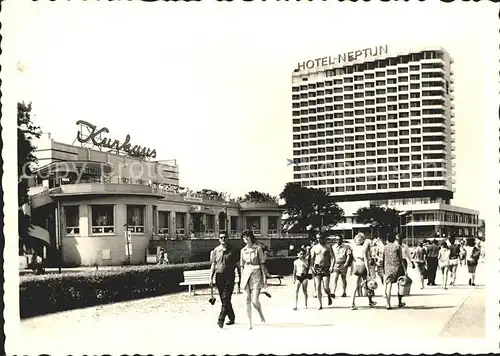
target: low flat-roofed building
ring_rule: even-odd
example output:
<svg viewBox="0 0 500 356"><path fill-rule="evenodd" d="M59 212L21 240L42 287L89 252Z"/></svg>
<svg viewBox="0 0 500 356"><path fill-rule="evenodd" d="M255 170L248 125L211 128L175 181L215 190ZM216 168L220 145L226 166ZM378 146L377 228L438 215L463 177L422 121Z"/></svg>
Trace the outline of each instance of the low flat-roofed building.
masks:
<svg viewBox="0 0 500 356"><path fill-rule="evenodd" d="M217 243L219 231L227 230L232 238L239 238L243 229L252 229L258 238L276 238L280 236L282 210L275 201L261 202L241 201L230 199L224 194L210 191L195 192L179 186L179 170L175 161L151 161L151 157L132 155L126 152L110 152L99 147L87 147L56 142L46 133L37 143L36 155L39 165L30 181L30 207L26 210L31 216L32 224L48 231L49 237L39 238L41 246L46 246L47 264L72 266L89 265L117 265L126 263L137 264L146 263L147 249L154 249L165 241L212 241L202 244L206 250Z"/></svg>

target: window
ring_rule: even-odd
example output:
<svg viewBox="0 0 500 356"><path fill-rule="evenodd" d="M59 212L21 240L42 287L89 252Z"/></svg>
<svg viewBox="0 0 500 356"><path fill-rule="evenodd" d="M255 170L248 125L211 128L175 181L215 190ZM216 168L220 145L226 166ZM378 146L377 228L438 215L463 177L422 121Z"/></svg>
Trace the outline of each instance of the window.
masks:
<svg viewBox="0 0 500 356"><path fill-rule="evenodd" d="M114 218L114 205L92 205L91 208L91 212L92 218L91 220L92 224L91 228L92 234L107 233L115 233Z"/></svg>
<svg viewBox="0 0 500 356"><path fill-rule="evenodd" d="M176 230L176 234L181 235L185 235L186 233L186 213L176 212L175 215L174 225Z"/></svg>
<svg viewBox="0 0 500 356"><path fill-rule="evenodd" d="M246 219L246 227L247 229L251 229L253 231L254 235L259 235L261 234L260 217L261 216L247 216Z"/></svg>
<svg viewBox="0 0 500 356"><path fill-rule="evenodd" d="M144 234L145 230L145 221L144 223L145 217L144 218L145 206L135 205L127 205L127 220L128 228L131 233L137 233Z"/></svg>
<svg viewBox="0 0 500 356"><path fill-rule="evenodd" d="M168 234L169 232L169 224L170 212L166 211L158 211L158 222L159 220L158 229L158 233L161 234Z"/></svg>
<svg viewBox="0 0 500 356"><path fill-rule="evenodd" d="M215 215L207 214L205 218L206 226L206 234L210 235L214 234L215 226Z"/></svg>
<svg viewBox="0 0 500 356"><path fill-rule="evenodd" d="M78 235L80 234L79 227L79 206L65 206L64 208L65 214L65 218L66 234L71 235Z"/></svg>
<svg viewBox="0 0 500 356"><path fill-rule="evenodd" d="M271 236L276 235L278 232L278 217L276 216L268 216L268 235Z"/></svg>

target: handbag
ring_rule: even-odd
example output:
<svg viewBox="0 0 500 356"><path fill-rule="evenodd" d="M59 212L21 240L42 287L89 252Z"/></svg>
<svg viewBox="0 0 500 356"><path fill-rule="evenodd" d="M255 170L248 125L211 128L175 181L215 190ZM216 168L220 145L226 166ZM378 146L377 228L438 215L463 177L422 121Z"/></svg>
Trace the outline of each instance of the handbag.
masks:
<svg viewBox="0 0 500 356"><path fill-rule="evenodd" d="M427 268L424 267L423 274L423 278L424 280L428 279L428 275L429 275Z"/></svg>
<svg viewBox="0 0 500 356"><path fill-rule="evenodd" d="M398 285L398 294L405 296L410 296L411 286L413 282L411 278L407 275L406 274L403 276L399 277L397 281Z"/></svg>

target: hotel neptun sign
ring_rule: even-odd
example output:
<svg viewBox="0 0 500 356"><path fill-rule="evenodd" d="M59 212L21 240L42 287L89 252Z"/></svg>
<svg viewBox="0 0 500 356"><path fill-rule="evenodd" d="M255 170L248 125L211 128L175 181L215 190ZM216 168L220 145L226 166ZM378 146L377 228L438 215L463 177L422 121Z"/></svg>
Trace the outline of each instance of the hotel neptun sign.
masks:
<svg viewBox="0 0 500 356"><path fill-rule="evenodd" d="M388 53L388 45L380 46L347 52L330 56L307 60L308 61L299 62L295 71L296 72L300 72L310 70L317 70L323 68L321 67L335 66L347 64L350 62L361 61L366 61L373 57L377 57Z"/></svg>

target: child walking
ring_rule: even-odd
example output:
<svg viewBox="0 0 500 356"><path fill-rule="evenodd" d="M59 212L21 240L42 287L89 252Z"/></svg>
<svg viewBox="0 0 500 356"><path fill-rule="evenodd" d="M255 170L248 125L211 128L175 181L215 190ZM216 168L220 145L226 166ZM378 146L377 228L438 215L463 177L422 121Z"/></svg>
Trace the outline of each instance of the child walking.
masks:
<svg viewBox="0 0 500 356"><path fill-rule="evenodd" d="M292 310L297 310L298 298L300 288L302 288L304 294L305 304L305 308L307 308L308 295L307 293L308 279L308 275L309 267L308 262L305 257L305 253L302 249L298 254L298 258L294 262L293 278L293 282L296 286L295 295L295 306Z"/></svg>

